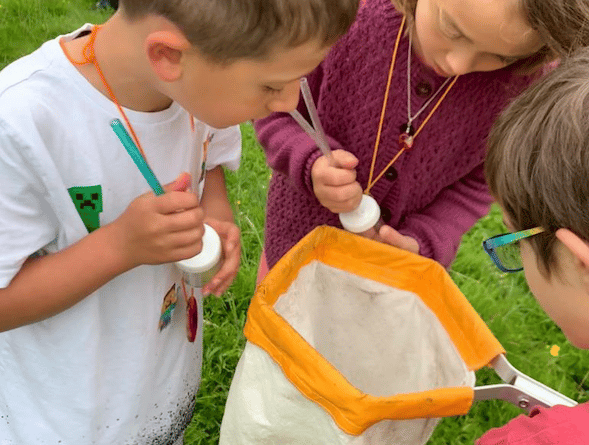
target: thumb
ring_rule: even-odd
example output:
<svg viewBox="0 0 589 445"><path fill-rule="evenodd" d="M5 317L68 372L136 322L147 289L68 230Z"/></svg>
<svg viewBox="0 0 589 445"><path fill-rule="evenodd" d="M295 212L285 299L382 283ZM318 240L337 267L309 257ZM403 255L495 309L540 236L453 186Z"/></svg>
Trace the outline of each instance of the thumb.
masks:
<svg viewBox="0 0 589 445"><path fill-rule="evenodd" d="M165 192L178 191L185 191L191 187L191 176L188 172L183 172L171 183L167 184L163 187Z"/></svg>
<svg viewBox="0 0 589 445"><path fill-rule="evenodd" d="M351 153L345 150L339 149L332 152L334 159L336 162L338 167L350 170L355 168L358 163L358 159Z"/></svg>

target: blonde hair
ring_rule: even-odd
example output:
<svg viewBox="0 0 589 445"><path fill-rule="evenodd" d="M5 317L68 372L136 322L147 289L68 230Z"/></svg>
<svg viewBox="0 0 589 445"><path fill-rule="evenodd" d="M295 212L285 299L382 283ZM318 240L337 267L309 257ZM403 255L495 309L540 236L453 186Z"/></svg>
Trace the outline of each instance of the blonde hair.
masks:
<svg viewBox="0 0 589 445"><path fill-rule="evenodd" d="M545 44L536 54L513 64L513 68L522 73L528 73L553 60L567 56L577 49L589 46L589 2L585 0L516 0L525 14L530 26L537 31ZM406 15L411 26L414 20L416 7L418 0L390 0L398 10Z"/></svg>
<svg viewBox="0 0 589 445"><path fill-rule="evenodd" d="M573 55L514 100L494 124L489 135L485 171L490 190L503 209L514 230L522 230L538 226L543 227L546 231L529 239L536 253L540 269L549 277L551 269L559 270L554 253L555 233L558 228L568 228L584 240L589 239L589 47Z"/></svg>
<svg viewBox="0 0 589 445"><path fill-rule="evenodd" d="M238 59L264 59L277 47L289 48L305 43L314 39L326 45L333 43L346 32L355 19L359 0L120 0L120 10L131 21L151 14L163 16L179 27L189 41L206 57L216 62L229 63Z"/></svg>

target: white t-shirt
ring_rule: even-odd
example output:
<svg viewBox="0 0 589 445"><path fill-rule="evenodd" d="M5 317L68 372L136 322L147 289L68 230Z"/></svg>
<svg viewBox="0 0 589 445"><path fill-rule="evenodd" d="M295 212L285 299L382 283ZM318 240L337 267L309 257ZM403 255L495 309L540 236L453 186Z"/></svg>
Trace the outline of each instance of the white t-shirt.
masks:
<svg viewBox="0 0 589 445"><path fill-rule="evenodd" d="M202 355L202 305L198 302L199 324L195 343L187 341L185 301L181 294L180 275L174 263L155 266L141 266L119 276L71 308L41 322L0 333L0 445L172 444L179 438L191 418L200 378ZM135 198L151 189L109 125L112 119L120 117L115 105L87 82L65 56L57 39L45 43L40 49L5 68L0 75L0 287L6 287L29 256L41 249L51 252L63 249L84 237L93 226L109 224L119 216ZM176 102L163 112L147 113L125 110L144 148L148 162L162 185L171 182L184 170L199 178L203 161L203 144L214 133L206 159L207 170L219 165L237 169L241 150L239 127L217 130L197 121L192 131L189 115ZM167 327L160 331L158 325L164 297L178 291L178 304ZM63 38L73 38L88 25Z"/></svg>

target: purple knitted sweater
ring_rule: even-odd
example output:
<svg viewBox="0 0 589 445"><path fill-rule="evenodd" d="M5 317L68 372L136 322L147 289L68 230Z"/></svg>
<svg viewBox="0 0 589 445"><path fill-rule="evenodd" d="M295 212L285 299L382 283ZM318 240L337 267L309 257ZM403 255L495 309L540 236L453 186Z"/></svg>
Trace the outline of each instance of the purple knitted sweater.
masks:
<svg viewBox="0 0 589 445"><path fill-rule="evenodd" d="M418 241L421 254L448 266L454 258L462 236L478 219L487 213L491 202L483 175L486 136L494 119L509 100L529 85L533 78L517 75L507 68L493 72L462 75L413 143L411 150L402 154L391 169L371 188L371 193L380 205L384 222ZM393 48L402 17L392 6L390 0L366 0L349 32L336 44L322 64L308 77L320 117L332 149L345 149L358 157L357 179L364 189L367 185L371 162ZM321 154L318 148L288 114L276 113L255 122L255 128L273 173L268 192L265 244L268 266L272 267L280 257L314 227L325 224L340 227L339 218L321 205L313 194L310 172L313 163ZM408 38L403 37L399 46L375 169L375 177L399 150L398 140L401 125L407 122L407 64ZM411 69L411 110L415 114L445 80L427 67L413 53ZM417 129L440 95L412 123ZM298 109L308 118L302 99Z"/></svg>

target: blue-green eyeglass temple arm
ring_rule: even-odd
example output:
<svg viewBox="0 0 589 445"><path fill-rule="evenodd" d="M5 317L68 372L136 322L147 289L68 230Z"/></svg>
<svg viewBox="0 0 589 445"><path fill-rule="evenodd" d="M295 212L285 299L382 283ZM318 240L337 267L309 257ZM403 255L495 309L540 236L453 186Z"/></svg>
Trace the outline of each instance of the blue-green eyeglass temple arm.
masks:
<svg viewBox="0 0 589 445"><path fill-rule="evenodd" d="M492 259L497 267L504 272L516 272L522 270L522 268L514 269L508 269L503 266L495 251L496 248L513 243L518 241L535 235L543 232L546 230L540 227L536 227L534 228L528 229L512 233L498 235L483 241L483 248Z"/></svg>

